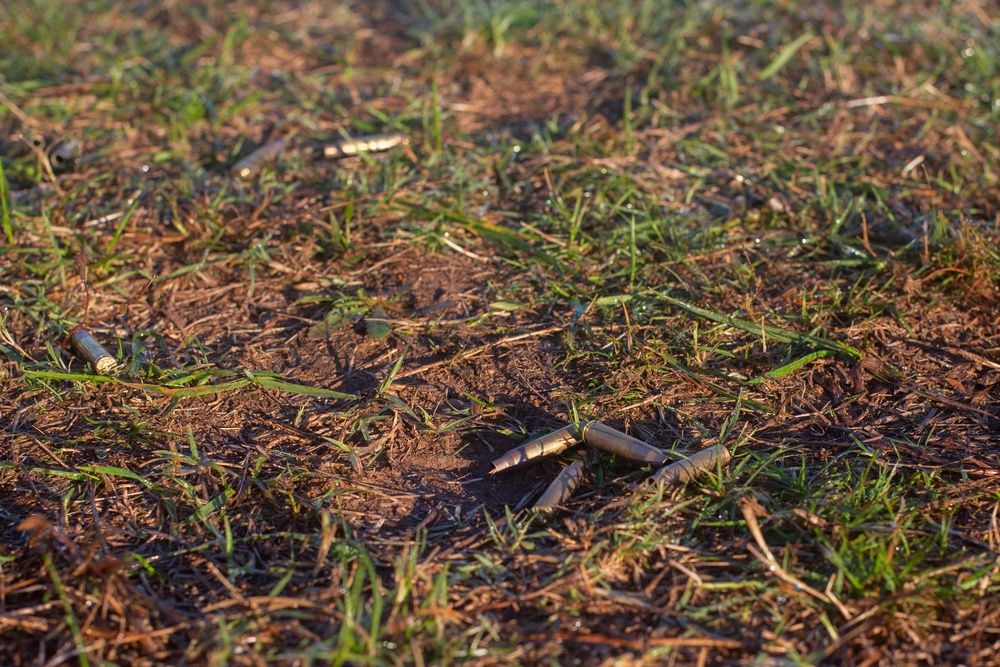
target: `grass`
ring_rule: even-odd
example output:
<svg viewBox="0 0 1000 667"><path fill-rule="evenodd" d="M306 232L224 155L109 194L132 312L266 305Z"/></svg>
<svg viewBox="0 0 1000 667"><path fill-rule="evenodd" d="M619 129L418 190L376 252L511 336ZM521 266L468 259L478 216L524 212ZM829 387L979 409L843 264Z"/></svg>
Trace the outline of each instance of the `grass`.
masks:
<svg viewBox="0 0 1000 667"><path fill-rule="evenodd" d="M1000 638L997 412L998 352L994 307L1000 276L1000 214L994 194L1000 163L1000 16L988 6L742 2L735 5L577 0L342 4L208 2L150 9L97 0L68 7L46 0L0 6L9 35L0 46L0 448L0 655L4 664L610 664L967 664L988 663ZM682 489L650 489L648 468L580 449L516 473L489 476L490 461L528 437L583 419L597 419L679 454L725 443L734 460ZM566 508L548 518L514 508L530 504L571 458L585 457L588 476ZM316 157L324 141L403 130L411 141L395 150L338 161ZM87 327L123 364L112 376L98 376L62 343L77 326ZM252 179L233 180L228 168L262 144L282 137L290 147ZM81 144L80 162L65 171L24 138Z"/></svg>

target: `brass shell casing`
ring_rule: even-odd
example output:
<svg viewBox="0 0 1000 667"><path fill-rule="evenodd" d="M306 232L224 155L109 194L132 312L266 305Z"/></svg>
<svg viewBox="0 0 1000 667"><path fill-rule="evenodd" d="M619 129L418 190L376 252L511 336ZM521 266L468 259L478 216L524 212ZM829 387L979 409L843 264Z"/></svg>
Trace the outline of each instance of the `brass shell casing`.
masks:
<svg viewBox="0 0 1000 667"><path fill-rule="evenodd" d="M21 157L31 153L33 148L39 150L43 151L46 147L47 142L45 137L40 134L26 135L18 133L5 140L0 138L0 155L11 158Z"/></svg>
<svg viewBox="0 0 1000 667"><path fill-rule="evenodd" d="M398 145L405 145L409 143L409 137L400 131L350 139L344 139L324 146L323 151L324 157L331 158L340 158L358 155L360 153L386 151Z"/></svg>
<svg viewBox="0 0 1000 667"><path fill-rule="evenodd" d="M586 468L583 460L577 460L565 468L550 485L536 503L534 509L540 511L552 511L566 503L582 480Z"/></svg>
<svg viewBox="0 0 1000 667"><path fill-rule="evenodd" d="M90 363L96 372L101 375L107 375L114 371L118 361L87 331L82 329L77 331L71 336L70 341L73 348Z"/></svg>
<svg viewBox="0 0 1000 667"><path fill-rule="evenodd" d="M604 451L635 461L660 466L666 463L668 459L659 449L598 422L588 422L582 429L581 436L585 443Z"/></svg>
<svg viewBox="0 0 1000 667"><path fill-rule="evenodd" d="M69 140L59 144L52 148L49 154L49 160L54 170L60 171L72 169L75 164L80 157L81 153L81 146L75 141Z"/></svg>
<svg viewBox="0 0 1000 667"><path fill-rule="evenodd" d="M234 164L230 169L231 175L235 178L246 179L251 177L257 173L265 164L274 160L287 149L287 141L280 139L265 143L245 157Z"/></svg>
<svg viewBox="0 0 1000 667"><path fill-rule="evenodd" d="M576 425L571 424L552 432L529 441L511 450L492 463L493 467L490 473L494 474L506 469L516 467L524 464L535 458L560 453L579 442L578 430Z"/></svg>
<svg viewBox="0 0 1000 667"><path fill-rule="evenodd" d="M718 466L725 466L731 458L729 450L723 444L701 450L685 459L680 460L662 468L650 478L651 482L661 485L674 486L682 485L692 480L700 474L714 469Z"/></svg>

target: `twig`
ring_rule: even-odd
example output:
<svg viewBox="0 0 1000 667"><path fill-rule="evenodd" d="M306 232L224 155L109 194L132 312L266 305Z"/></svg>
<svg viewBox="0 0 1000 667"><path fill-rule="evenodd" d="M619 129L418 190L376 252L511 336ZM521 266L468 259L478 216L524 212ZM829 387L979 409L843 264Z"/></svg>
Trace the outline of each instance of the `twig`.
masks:
<svg viewBox="0 0 1000 667"><path fill-rule="evenodd" d="M396 380L415 375L456 362L471 358L496 347L530 338L543 336L565 330L563 326L556 326L507 337L458 354L450 358L434 362L397 374Z"/></svg>
<svg viewBox="0 0 1000 667"><path fill-rule="evenodd" d="M31 119L14 103L0 90L0 102L10 110L19 120L26 125L31 125Z"/></svg>
<svg viewBox="0 0 1000 667"><path fill-rule="evenodd" d="M155 277L150 279L140 291L121 305L111 314L93 321L89 321L90 295L88 284L88 268L83 253L76 254L76 262L85 294L85 300L83 321L69 331L60 344L61 348L68 348L72 336L82 329L90 327L120 317L146 293L153 284Z"/></svg>
<svg viewBox="0 0 1000 667"><path fill-rule="evenodd" d="M550 641L554 639L601 644L641 652L650 647L720 648L725 649L737 649L745 647L742 641L730 639L718 639L707 637L653 637L641 640L636 640L614 637L592 633L578 633L567 631L557 631L552 633L541 633L529 635L524 640L531 641Z"/></svg>
<svg viewBox="0 0 1000 667"><path fill-rule="evenodd" d="M462 247L450 239L446 236L441 236L440 238L443 243L457 252L472 259L482 262L487 262L490 261L486 258Z"/></svg>
<svg viewBox="0 0 1000 667"><path fill-rule="evenodd" d="M777 577L796 588L823 602L837 607L843 616L848 620L852 617L850 611L839 602L835 603L830 597L810 586L793 575L784 570L767 545L757 519L757 512L762 510L756 500L747 496L740 501L740 508L751 534L760 549L748 544L747 549L756 558L767 565L769 570Z"/></svg>

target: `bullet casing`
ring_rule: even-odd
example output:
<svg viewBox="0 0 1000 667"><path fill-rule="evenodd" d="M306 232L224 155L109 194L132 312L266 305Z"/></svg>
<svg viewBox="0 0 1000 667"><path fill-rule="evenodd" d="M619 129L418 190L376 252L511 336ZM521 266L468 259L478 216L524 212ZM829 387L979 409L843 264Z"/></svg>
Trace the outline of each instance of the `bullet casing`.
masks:
<svg viewBox="0 0 1000 667"><path fill-rule="evenodd" d="M724 466L729 462L731 455L728 449L722 445L718 445L700 451L685 459L680 460L662 468L649 479L658 485L677 486L685 484L704 472L713 470L718 466Z"/></svg>
<svg viewBox="0 0 1000 667"><path fill-rule="evenodd" d="M76 141L68 140L53 147L49 154L49 159L52 166L55 170L71 169L80 156L81 152L80 146Z"/></svg>
<svg viewBox="0 0 1000 667"><path fill-rule="evenodd" d="M581 435L584 442L598 449L635 461L660 466L666 463L668 459L659 449L598 422L590 422L583 427Z"/></svg>
<svg viewBox="0 0 1000 667"><path fill-rule="evenodd" d="M71 336L70 341L73 348L90 363L96 372L101 375L106 375L112 372L117 365L117 361L87 330L80 329Z"/></svg>
<svg viewBox="0 0 1000 667"><path fill-rule="evenodd" d="M46 146L46 140L44 136L39 134L26 135L19 133L4 140L0 140L0 155L11 158L17 158L30 154L33 149L44 150Z"/></svg>
<svg viewBox="0 0 1000 667"><path fill-rule="evenodd" d="M569 499L583 478L586 466L582 460L577 460L565 468L550 485L536 503L534 509L540 511L551 511L564 505Z"/></svg>
<svg viewBox="0 0 1000 667"><path fill-rule="evenodd" d="M560 453L579 442L577 426L571 424L523 444L509 451L501 457L493 462L493 468L491 473L495 474L503 470L521 465L535 458Z"/></svg>
<svg viewBox="0 0 1000 667"><path fill-rule="evenodd" d="M352 139L346 139L324 146L323 151L324 157L331 158L340 158L358 155L360 153L385 151L399 145L405 145L409 143L409 139L407 135L401 132L393 132Z"/></svg>
<svg viewBox="0 0 1000 667"><path fill-rule="evenodd" d="M230 172L233 177L243 179L249 178L259 171L263 165L276 159L280 154L286 150L288 144L284 139L267 142L236 163L231 167Z"/></svg>

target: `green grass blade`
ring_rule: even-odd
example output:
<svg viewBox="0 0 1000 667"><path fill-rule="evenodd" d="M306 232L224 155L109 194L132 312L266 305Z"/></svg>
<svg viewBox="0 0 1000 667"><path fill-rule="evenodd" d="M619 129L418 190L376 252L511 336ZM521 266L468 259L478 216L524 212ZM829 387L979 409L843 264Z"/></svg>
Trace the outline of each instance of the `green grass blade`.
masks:
<svg viewBox="0 0 1000 667"><path fill-rule="evenodd" d="M89 661L87 657L86 645L71 601L60 578L50 553L46 550L42 555L44 564L64 610L64 617L67 625L70 629L78 655L79 662L82 667L89 667Z"/></svg>
<svg viewBox="0 0 1000 667"><path fill-rule="evenodd" d="M116 378L98 375L42 371L24 370L21 375L26 378L30 378L46 380L59 380L101 383L116 382Z"/></svg>
<svg viewBox="0 0 1000 667"><path fill-rule="evenodd" d="M545 263L558 266L560 262L556 258L545 253L537 252L531 240L523 234L486 221L473 218L454 210L428 206L400 200L399 202L410 214L417 214L429 220L444 219L461 224L466 230L487 240L497 245L532 254L533 258Z"/></svg>
<svg viewBox="0 0 1000 667"><path fill-rule="evenodd" d="M140 202L140 196L136 196L136 197L132 204L120 221L116 228L114 233L106 248L105 253L106 255L110 255L114 250L120 237L123 232L125 227L131 219Z"/></svg>
<svg viewBox="0 0 1000 667"><path fill-rule="evenodd" d="M443 147L442 136L440 105L437 79L432 80L432 133L434 141L434 153L440 153Z"/></svg>
<svg viewBox="0 0 1000 667"><path fill-rule="evenodd" d="M230 498L235 495L235 491L230 488L225 491L218 494L209 501L201 505L193 517L198 520L204 522L207 517L224 507Z"/></svg>
<svg viewBox="0 0 1000 667"><path fill-rule="evenodd" d="M408 342L390 372L380 385L377 393L382 396L391 386L399 372L410 346Z"/></svg>
<svg viewBox="0 0 1000 667"><path fill-rule="evenodd" d="M270 389L290 393L318 398L322 398L352 400L356 400L358 396L351 394L323 388L303 385L272 377L263 377L255 376L253 380L254 384L264 389Z"/></svg>
<svg viewBox="0 0 1000 667"><path fill-rule="evenodd" d="M779 342L808 345L816 348L828 350L847 360L856 361L865 357L861 351L844 343L768 325L764 325L744 319L723 315L669 296L664 294L655 293L658 298L676 307L714 322L731 326L751 334L760 335Z"/></svg>
<svg viewBox="0 0 1000 667"><path fill-rule="evenodd" d="M77 471L64 470L38 467L34 467L29 469L31 473L41 474L64 478L76 481L85 481L94 477ZM3 463L0 467L9 467L14 468L15 464L9 464Z"/></svg>
<svg viewBox="0 0 1000 667"><path fill-rule="evenodd" d="M254 380L248 379L240 379L235 381L191 387L175 388L152 384L132 383L123 382L122 384L149 392L171 397L184 398L222 394L242 388L251 384Z"/></svg>
<svg viewBox="0 0 1000 667"><path fill-rule="evenodd" d="M829 357L835 354L830 350L823 349L807 354L768 372L757 378L751 380L746 384L751 385L759 384L769 379L777 379L789 375L804 366L817 359Z"/></svg>
<svg viewBox="0 0 1000 667"><path fill-rule="evenodd" d="M743 406L764 412L776 412L774 407L744 398L714 383L708 381L703 377L705 371L691 368L685 365L668 352L662 350L657 353L667 364L686 376L694 382L727 399L736 400Z"/></svg>
<svg viewBox="0 0 1000 667"><path fill-rule="evenodd" d="M800 48L813 38L813 33L807 32L785 46L785 47L778 55L758 76L758 81L765 81L776 74L793 58Z"/></svg>
<svg viewBox="0 0 1000 667"><path fill-rule="evenodd" d="M625 294L615 295L600 297L594 300L593 304L598 307L617 306L627 303L633 300L633 295Z"/></svg>
<svg viewBox="0 0 1000 667"><path fill-rule="evenodd" d="M148 488L154 488L154 485L138 474L124 468L113 466L77 466L77 470L87 473L98 475L104 475L129 479L140 483Z"/></svg>
<svg viewBox="0 0 1000 667"><path fill-rule="evenodd" d="M354 400L359 398L355 395L323 388L304 385L281 379L277 374L263 371L248 372L246 377L226 382L193 386L169 386L191 381L220 376L232 376L235 372L219 369L211 369L206 373L195 373L161 384L127 382L113 377L85 374L25 370L22 377L46 380L54 380L99 383L116 383L150 393L179 398L216 395L236 390L252 384L260 388L320 398Z"/></svg>
<svg viewBox="0 0 1000 667"><path fill-rule="evenodd" d="M7 184L4 173L2 160L0 160L0 218L8 244L14 245L14 239L13 230L10 219L10 213L7 198Z"/></svg>

